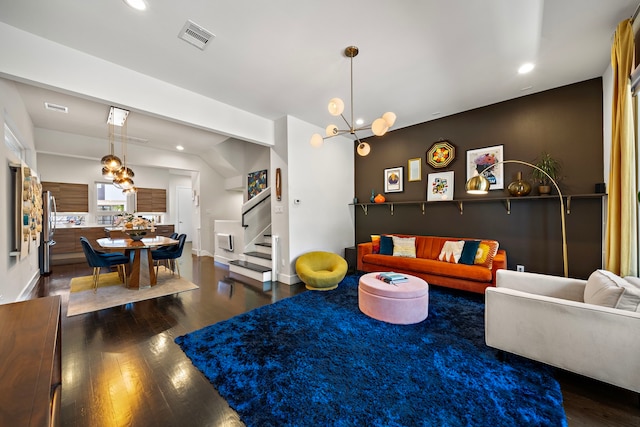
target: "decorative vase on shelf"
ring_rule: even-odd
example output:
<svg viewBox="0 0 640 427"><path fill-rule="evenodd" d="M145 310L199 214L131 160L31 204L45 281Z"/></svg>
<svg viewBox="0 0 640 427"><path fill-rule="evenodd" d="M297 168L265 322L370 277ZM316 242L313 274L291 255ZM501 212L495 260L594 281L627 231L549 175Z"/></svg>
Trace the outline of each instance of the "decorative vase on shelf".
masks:
<svg viewBox="0 0 640 427"><path fill-rule="evenodd" d="M538 187L538 191L540 195L549 195L551 192L551 186L549 185L539 185Z"/></svg>
<svg viewBox="0 0 640 427"><path fill-rule="evenodd" d="M382 203L386 200L384 196L380 194L379 193L376 197L375 195L374 202L377 203Z"/></svg>
<svg viewBox="0 0 640 427"><path fill-rule="evenodd" d="M516 197L525 196L529 194L531 190L531 185L526 181L522 179L522 172L517 172L516 180L512 182L508 185L508 190L511 195Z"/></svg>
<svg viewBox="0 0 640 427"><path fill-rule="evenodd" d="M375 202L375 196L374 189L372 189L371 193L370 202L373 203Z"/></svg>

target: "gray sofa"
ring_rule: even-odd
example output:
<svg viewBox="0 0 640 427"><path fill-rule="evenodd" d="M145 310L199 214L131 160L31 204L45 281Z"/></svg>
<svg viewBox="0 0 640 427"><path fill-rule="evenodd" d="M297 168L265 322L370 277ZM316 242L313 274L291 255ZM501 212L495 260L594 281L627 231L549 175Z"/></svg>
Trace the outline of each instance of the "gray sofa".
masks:
<svg viewBox="0 0 640 427"><path fill-rule="evenodd" d="M584 303L586 280L501 270L497 273L496 287L487 287L485 295L485 335L486 345L640 393L640 313Z"/></svg>

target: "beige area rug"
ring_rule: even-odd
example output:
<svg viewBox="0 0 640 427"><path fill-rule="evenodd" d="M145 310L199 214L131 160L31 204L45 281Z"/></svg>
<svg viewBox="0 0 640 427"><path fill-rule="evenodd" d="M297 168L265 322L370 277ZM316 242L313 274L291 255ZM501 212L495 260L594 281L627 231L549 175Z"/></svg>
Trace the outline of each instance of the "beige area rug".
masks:
<svg viewBox="0 0 640 427"><path fill-rule="evenodd" d="M79 292L93 289L93 283L92 276L84 276L80 277L72 278L70 284L70 292ZM122 285L122 281L121 281L117 272L112 272L110 273L106 273L100 274L98 284L98 288L103 287L119 285Z"/></svg>
<svg viewBox="0 0 640 427"><path fill-rule="evenodd" d="M68 317L87 313L130 303L197 289L198 286L182 277L178 278L177 274L172 275L170 271L161 266L158 276L158 284L152 287L137 289L128 289L120 282L116 273L108 273L100 276L99 288L95 294L91 286L91 276L72 279L70 287L80 289L84 286L87 290L70 291L67 314ZM86 288L87 280L90 287Z"/></svg>

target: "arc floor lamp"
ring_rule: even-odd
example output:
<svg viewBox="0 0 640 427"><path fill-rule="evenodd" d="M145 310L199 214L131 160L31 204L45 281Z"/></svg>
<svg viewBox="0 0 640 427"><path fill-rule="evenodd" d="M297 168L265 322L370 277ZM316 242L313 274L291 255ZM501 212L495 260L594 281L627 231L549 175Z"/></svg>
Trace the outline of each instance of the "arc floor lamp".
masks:
<svg viewBox="0 0 640 427"><path fill-rule="evenodd" d="M537 170L546 176L552 183L557 190L560 201L561 227L562 235L562 250L563 258L564 276L568 278L568 262L566 236L565 211L563 195L556 181L546 172L542 169L530 163L518 160L503 160L495 163L486 168L478 175L473 177L466 182L465 188L467 193L472 194L487 194L491 185L485 175L486 173L498 165L508 163L513 163L525 165Z"/></svg>

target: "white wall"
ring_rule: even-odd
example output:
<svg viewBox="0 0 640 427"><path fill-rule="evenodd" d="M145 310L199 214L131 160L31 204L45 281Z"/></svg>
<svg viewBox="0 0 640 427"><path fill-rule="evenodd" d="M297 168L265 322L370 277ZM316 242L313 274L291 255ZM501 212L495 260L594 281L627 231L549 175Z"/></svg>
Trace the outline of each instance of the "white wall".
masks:
<svg viewBox="0 0 640 427"><path fill-rule="evenodd" d="M295 273L295 262L298 256L310 251L318 250L334 252L343 255L345 247L354 246L355 232L352 202L354 194L354 142L349 138L337 137L327 140L321 148L314 148L309 143L310 135L323 130L288 115L286 121L287 171L283 193L283 209L288 212L288 253L289 264L282 267L282 273L293 277ZM277 131L277 138L282 136Z"/></svg>
<svg viewBox="0 0 640 427"><path fill-rule="evenodd" d="M35 284L39 277L38 250L34 243L30 243L30 251L27 257L22 259L8 256L11 249L10 235L7 231L14 227L13 222L13 214L10 210L10 205L7 199L11 194L10 172L7 164L18 160L12 156L4 143L4 126L2 126L3 141L0 145L0 156L4 162L3 171L0 175L0 186L3 196L0 211L0 228L3 237L0 241L0 298L0 304L16 301L25 298L25 293ZM33 129L33 124L20 97L12 83L0 80L0 118L2 125L6 122L23 145L27 150L27 164L36 172L38 167L35 152Z"/></svg>

